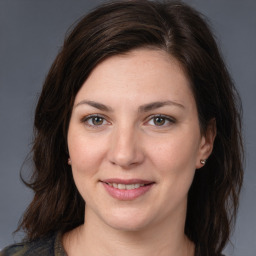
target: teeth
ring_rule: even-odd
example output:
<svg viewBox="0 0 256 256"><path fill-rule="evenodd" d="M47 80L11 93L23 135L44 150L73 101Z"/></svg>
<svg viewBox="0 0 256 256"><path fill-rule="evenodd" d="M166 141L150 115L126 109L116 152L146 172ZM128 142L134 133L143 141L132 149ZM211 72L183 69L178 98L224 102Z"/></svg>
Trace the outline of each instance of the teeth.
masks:
<svg viewBox="0 0 256 256"><path fill-rule="evenodd" d="M117 188L121 190L127 190L136 189L142 186L144 186L144 184L126 184L128 185L124 184L110 183L107 184L115 188Z"/></svg>
<svg viewBox="0 0 256 256"><path fill-rule="evenodd" d="M118 184L118 189L125 189L126 185L125 187L125 184Z"/></svg>
<svg viewBox="0 0 256 256"><path fill-rule="evenodd" d="M139 188L140 186L144 186L144 184L134 184L134 188Z"/></svg>
<svg viewBox="0 0 256 256"><path fill-rule="evenodd" d="M125 189L131 190L129 189L134 189L135 187L135 185L134 184L130 184L125 186L127 188Z"/></svg>

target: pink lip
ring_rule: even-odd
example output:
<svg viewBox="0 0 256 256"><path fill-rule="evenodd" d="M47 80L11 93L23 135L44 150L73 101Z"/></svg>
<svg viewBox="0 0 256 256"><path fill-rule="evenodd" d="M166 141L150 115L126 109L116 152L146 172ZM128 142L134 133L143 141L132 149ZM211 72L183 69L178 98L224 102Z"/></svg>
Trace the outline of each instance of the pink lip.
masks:
<svg viewBox="0 0 256 256"><path fill-rule="evenodd" d="M104 187L109 194L111 196L116 199L126 201L124 200L130 201L128 200L133 200L141 196L150 190L155 183L153 182L148 181L139 179L132 179L128 180L116 179L106 179L108 180L103 180L102 183ZM144 186L137 188L129 190L115 188L109 185L108 183L113 183L124 184L128 185L129 184L146 184L146 186Z"/></svg>
<svg viewBox="0 0 256 256"><path fill-rule="evenodd" d="M146 180L138 179L126 179L128 180L123 179L111 178L113 179L108 179L102 180L102 182L107 183L111 183L124 184L128 185L129 184L150 184L155 182Z"/></svg>

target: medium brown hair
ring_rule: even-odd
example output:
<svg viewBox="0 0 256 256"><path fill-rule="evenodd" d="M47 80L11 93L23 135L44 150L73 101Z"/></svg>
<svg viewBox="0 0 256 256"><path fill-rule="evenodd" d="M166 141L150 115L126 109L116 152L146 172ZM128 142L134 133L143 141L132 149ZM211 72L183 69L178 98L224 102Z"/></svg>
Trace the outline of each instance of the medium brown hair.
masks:
<svg viewBox="0 0 256 256"><path fill-rule="evenodd" d="M111 2L102 5L80 20L66 38L63 46L56 58L46 78L40 98L36 109L34 126L35 130L34 142L32 151L33 155L34 167L32 178L27 184L34 192L34 198L25 213L19 228L25 230L29 240L45 236L51 232L60 231L65 232L74 228L83 223L85 202L80 195L74 183L70 167L67 163L68 156L67 143L67 132L75 96L96 65L105 59L111 56L124 53L136 48L149 47L162 50L176 58L182 65L189 79L196 102L201 130L204 134L209 120L216 119L217 133L212 153L205 166L196 172L188 197L188 204L185 231L186 235L195 243L198 251L204 256L219 254L227 243L238 206L238 198L241 187L243 175L242 164L243 151L241 135L240 102L238 95L223 61L213 36L204 18L194 9L179 1L156 2L144 0Z"/></svg>

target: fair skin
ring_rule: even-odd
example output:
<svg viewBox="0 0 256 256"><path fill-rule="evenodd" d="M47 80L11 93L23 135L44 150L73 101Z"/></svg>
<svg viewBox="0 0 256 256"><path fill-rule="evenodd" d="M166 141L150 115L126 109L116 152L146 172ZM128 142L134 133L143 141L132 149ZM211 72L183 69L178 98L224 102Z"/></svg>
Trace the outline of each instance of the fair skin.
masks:
<svg viewBox="0 0 256 256"><path fill-rule="evenodd" d="M111 57L99 64L92 72L76 96L69 126L68 135L68 145L73 175L77 188L86 202L85 224L63 235L64 248L69 256L89 255L94 256L109 256L113 255L126 256L136 255L141 256L190 256L194 255L194 244L184 235L184 230L186 214L187 195L194 176L195 170L202 167L200 159L207 159L211 152L214 138L214 129L209 128L203 136L200 131L198 116L196 105L188 80L179 63L165 52L159 50L145 49L137 49L126 54Z"/></svg>

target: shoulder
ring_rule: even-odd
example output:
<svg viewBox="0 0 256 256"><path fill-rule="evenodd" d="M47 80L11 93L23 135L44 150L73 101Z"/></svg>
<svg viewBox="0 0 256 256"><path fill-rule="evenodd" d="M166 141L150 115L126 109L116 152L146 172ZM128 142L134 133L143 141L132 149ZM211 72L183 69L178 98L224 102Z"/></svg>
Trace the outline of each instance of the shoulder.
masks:
<svg viewBox="0 0 256 256"><path fill-rule="evenodd" d="M43 238L37 239L33 241L29 242L18 243L7 247L2 251L0 252L0 256L35 256L33 255L42 256L60 256L65 255L64 252L61 247L59 239L59 235L55 234Z"/></svg>
<svg viewBox="0 0 256 256"><path fill-rule="evenodd" d="M20 243L12 245L11 245L3 249L4 250L0 252L0 256L18 256L25 255L25 253L27 250L28 249L25 243Z"/></svg>

